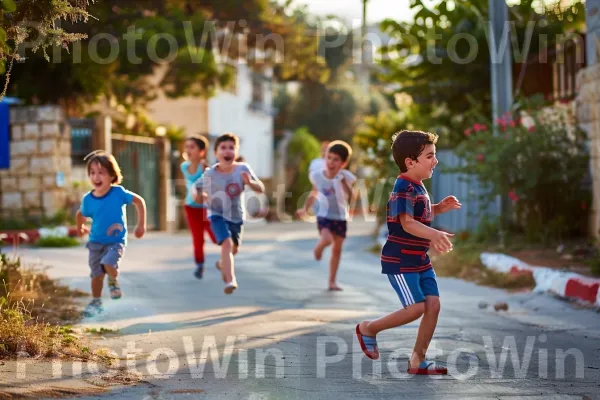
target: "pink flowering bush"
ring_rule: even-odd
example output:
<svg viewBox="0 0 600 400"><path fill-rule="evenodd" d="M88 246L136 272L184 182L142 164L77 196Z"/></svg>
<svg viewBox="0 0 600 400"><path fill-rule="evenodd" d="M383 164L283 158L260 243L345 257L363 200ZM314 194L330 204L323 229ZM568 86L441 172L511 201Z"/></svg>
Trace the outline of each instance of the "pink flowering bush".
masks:
<svg viewBox="0 0 600 400"><path fill-rule="evenodd" d="M586 181L588 177L589 155L587 147L587 135L562 114L555 116L550 108L536 111L520 112L517 119L507 114L495 122L495 131L492 122L477 116L471 117L475 122L464 130L465 139L456 149L457 154L465 160L465 165L453 171L474 175L491 189L486 199L492 201L500 194L512 204L514 226L526 234L530 240L546 242L571 236L585 235L587 226L587 218L591 195Z"/></svg>

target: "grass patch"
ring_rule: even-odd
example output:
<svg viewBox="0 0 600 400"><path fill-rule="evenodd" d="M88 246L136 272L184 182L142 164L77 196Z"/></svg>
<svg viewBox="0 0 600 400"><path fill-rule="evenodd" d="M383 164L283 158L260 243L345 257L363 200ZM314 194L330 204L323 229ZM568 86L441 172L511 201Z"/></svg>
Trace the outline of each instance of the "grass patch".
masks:
<svg viewBox="0 0 600 400"><path fill-rule="evenodd" d="M79 320L81 316L79 309L76 303L76 299L88 295L83 292L71 289L50 278L40 266L23 266L19 257L12 257L0 252L0 298L6 299L8 308L20 304L25 304L32 318L47 323L55 325L75 322Z"/></svg>
<svg viewBox="0 0 600 400"><path fill-rule="evenodd" d="M454 277L473 282L480 285L513 290L526 289L531 289L535 286L535 282L533 278L530 274L506 274L488 269L480 262L480 254L483 252L494 252L498 250L489 245L469 242L456 242L452 252L443 255L439 255L432 257L433 264L437 275L443 277Z"/></svg>
<svg viewBox="0 0 600 400"><path fill-rule="evenodd" d="M56 248L75 247L80 245L80 242L76 238L68 237L49 236L45 237L39 239L36 243L36 247L49 248Z"/></svg>
<svg viewBox="0 0 600 400"><path fill-rule="evenodd" d="M7 297L1 297L0 302L0 359L8 359L18 357L45 358L69 356L84 359L89 359L93 356L88 347L84 347L79 338L69 326L61 326L40 322L38 318L34 318L31 312L31 305L20 301L9 304ZM102 357L97 357L102 361Z"/></svg>
<svg viewBox="0 0 600 400"><path fill-rule="evenodd" d="M83 292L73 290L48 277L43 269L21 265L21 259L0 252L0 359L13 359L19 357L44 358L66 358L95 361L109 365L117 358L106 349L92 350L80 337L81 332L76 332L67 322L75 322L82 316L75 300L87 294Z"/></svg>
<svg viewBox="0 0 600 400"><path fill-rule="evenodd" d="M110 334L114 334L119 332L119 330L116 330L108 328L101 327L99 328L87 328L85 329L85 333L93 334L97 335Z"/></svg>
<svg viewBox="0 0 600 400"><path fill-rule="evenodd" d="M80 313L76 307L74 299L86 294L82 292L73 291L51 279L42 271L22 266L20 258L11 258L5 254L0 252L0 358L13 358L19 355L30 357L51 357L67 354L78 357L87 357L82 351L80 343L70 326L58 326L67 320L74 321L80 317Z"/></svg>

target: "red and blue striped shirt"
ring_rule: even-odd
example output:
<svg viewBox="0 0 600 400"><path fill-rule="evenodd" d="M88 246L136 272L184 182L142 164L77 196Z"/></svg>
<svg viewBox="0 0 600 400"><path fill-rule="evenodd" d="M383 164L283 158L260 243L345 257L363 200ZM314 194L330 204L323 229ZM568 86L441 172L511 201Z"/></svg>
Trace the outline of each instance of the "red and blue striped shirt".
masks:
<svg viewBox="0 0 600 400"><path fill-rule="evenodd" d="M429 226L431 225L432 215L430 198L426 189L421 182L414 181L404 176L400 175L396 180L387 205L387 223L389 234L381 253L382 274L394 274L412 272L421 272L432 268L431 262L427 254L430 245L430 241L410 234L403 229L400 217L404 214L408 214L417 221Z"/></svg>

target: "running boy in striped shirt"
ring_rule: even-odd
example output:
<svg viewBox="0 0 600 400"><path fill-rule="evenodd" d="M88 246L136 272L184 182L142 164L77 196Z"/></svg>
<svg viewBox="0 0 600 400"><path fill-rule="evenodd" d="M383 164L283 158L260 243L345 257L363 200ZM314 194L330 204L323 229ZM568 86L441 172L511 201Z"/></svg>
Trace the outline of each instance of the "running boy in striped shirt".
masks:
<svg viewBox="0 0 600 400"><path fill-rule="evenodd" d="M425 359L426 353L436 327L440 308L440 302L436 276L427 253L430 247L441 253L449 252L453 249L449 237L453 235L429 227L434 215L461 208L459 201L453 196L446 197L438 204L431 205L429 195L422 182L431 177L437 162L435 145L438 137L434 134L417 131L401 131L392 137L392 147L393 157L401 173L397 178L387 206L387 222L389 235L381 254L382 273L387 275L404 308L373 321L364 321L356 326L356 334L363 351L371 360L380 358L375 335L382 331L407 324L422 317L413 351L409 361L408 374L431 375L447 374L447 369Z"/></svg>

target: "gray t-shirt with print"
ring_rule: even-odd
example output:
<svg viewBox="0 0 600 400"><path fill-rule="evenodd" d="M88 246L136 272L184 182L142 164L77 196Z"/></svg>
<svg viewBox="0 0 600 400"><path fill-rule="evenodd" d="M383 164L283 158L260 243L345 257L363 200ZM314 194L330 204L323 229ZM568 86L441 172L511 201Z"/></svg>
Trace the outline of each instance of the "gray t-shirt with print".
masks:
<svg viewBox="0 0 600 400"><path fill-rule="evenodd" d="M330 179L325 175L326 171L322 169L312 172L309 177L311 182L318 191L318 197L315 203L316 213L317 217L344 221L349 218L349 207L346 193L343 188L341 180L343 176L350 186L356 181L356 176L349 171L344 169L340 171L336 177Z"/></svg>
<svg viewBox="0 0 600 400"><path fill-rule="evenodd" d="M248 164L244 163L236 163L234 167L233 171L229 173L221 173L218 164L206 169L202 176L196 183L196 188L198 192L205 191L208 195L208 211L209 217L216 216L220 216L228 221L236 223L243 223L245 219L245 206L244 183L242 177L243 172L249 173L252 179L258 181L258 179Z"/></svg>

